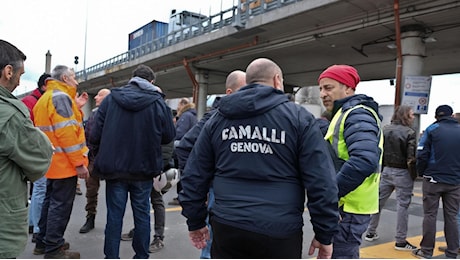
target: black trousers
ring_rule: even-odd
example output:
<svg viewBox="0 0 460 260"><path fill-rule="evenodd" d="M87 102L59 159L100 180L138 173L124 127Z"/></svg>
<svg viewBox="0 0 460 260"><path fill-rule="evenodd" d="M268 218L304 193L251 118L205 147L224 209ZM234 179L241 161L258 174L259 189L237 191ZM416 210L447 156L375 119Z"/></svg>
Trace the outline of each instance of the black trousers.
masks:
<svg viewBox="0 0 460 260"><path fill-rule="evenodd" d="M278 258L289 259L300 259L302 254L302 245L303 235L302 230L285 238L276 238L253 232L244 230L220 223L211 218L211 224L213 232L213 240L211 248L211 258L223 259L240 258L269 258L274 259Z"/></svg>

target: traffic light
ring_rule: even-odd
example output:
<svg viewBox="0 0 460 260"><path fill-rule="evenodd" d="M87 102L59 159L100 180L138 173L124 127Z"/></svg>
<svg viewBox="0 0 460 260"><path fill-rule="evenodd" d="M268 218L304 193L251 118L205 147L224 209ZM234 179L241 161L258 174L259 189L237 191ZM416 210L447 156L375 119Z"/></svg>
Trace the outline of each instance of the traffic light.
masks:
<svg viewBox="0 0 460 260"><path fill-rule="evenodd" d="M74 63L76 65L80 62L78 61L79 57L77 56L73 57L75 58Z"/></svg>

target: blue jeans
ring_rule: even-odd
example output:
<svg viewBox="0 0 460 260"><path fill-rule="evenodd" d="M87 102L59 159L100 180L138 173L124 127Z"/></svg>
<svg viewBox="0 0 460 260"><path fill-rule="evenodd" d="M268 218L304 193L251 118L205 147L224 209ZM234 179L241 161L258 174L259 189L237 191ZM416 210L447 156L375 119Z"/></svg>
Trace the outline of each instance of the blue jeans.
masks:
<svg viewBox="0 0 460 260"><path fill-rule="evenodd" d="M105 232L104 253L106 258L113 259L119 258L119 253L121 234L124 215L129 192L133 214L135 231L132 242L132 246L135 252L134 258L149 258L149 252L150 234L151 230L150 225L150 196L153 183L153 179L145 181L121 180L106 180L106 192L107 218Z"/></svg>
<svg viewBox="0 0 460 260"><path fill-rule="evenodd" d="M332 258L337 259L341 258L344 259L359 259L359 248L362 242L362 235L366 230L370 221L370 214L356 214L343 212L342 207L340 210L341 219L339 223L339 232L334 236L333 251Z"/></svg>
<svg viewBox="0 0 460 260"><path fill-rule="evenodd" d="M210 235L210 239L207 243L206 247L202 249L200 257L202 259L211 259L211 249L213 234L211 226L209 222L209 213L206 219L207 228L208 228ZM213 188L210 188L209 192L208 203L208 212L210 212L210 210L214 203L214 193Z"/></svg>
<svg viewBox="0 0 460 260"><path fill-rule="evenodd" d="M47 180L46 177L42 177L34 182L33 189L33 191L31 201L31 205L29 210L30 222L31 224L34 228L33 233L38 233L40 229L38 223L40 219L41 214L42 206L46 193L46 184Z"/></svg>

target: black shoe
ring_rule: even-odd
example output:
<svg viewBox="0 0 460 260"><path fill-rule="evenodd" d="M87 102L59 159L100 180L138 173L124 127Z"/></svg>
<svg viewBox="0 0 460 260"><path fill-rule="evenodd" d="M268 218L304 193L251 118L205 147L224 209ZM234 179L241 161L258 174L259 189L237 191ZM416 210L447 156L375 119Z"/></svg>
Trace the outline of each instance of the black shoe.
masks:
<svg viewBox="0 0 460 260"><path fill-rule="evenodd" d="M79 233L87 233L91 230L94 229L95 225L95 215L89 215L91 216L87 217L85 224L83 225L79 231Z"/></svg>
<svg viewBox="0 0 460 260"><path fill-rule="evenodd" d="M77 187L76 190L76 195L82 195L83 194L80 188Z"/></svg>
<svg viewBox="0 0 460 260"><path fill-rule="evenodd" d="M36 243L38 233L33 233L32 236L32 240L31 241L32 243Z"/></svg>
<svg viewBox="0 0 460 260"><path fill-rule="evenodd" d="M444 252L447 250L447 246L439 246L438 249L439 251ZM458 252L460 255L460 249L459 247Z"/></svg>
<svg viewBox="0 0 460 260"><path fill-rule="evenodd" d="M395 247L393 247L397 250L404 251L412 251L416 249L417 249L417 247L411 244L407 241L406 241L402 243L395 243Z"/></svg>
<svg viewBox="0 0 460 260"><path fill-rule="evenodd" d="M121 236L121 240L124 241L131 241L133 239L134 233L134 229L131 229L129 232L129 233L122 234Z"/></svg>
<svg viewBox="0 0 460 260"><path fill-rule="evenodd" d="M430 259L433 257L431 256L426 254L421 250L423 249L416 249L412 251L412 255L420 259Z"/></svg>

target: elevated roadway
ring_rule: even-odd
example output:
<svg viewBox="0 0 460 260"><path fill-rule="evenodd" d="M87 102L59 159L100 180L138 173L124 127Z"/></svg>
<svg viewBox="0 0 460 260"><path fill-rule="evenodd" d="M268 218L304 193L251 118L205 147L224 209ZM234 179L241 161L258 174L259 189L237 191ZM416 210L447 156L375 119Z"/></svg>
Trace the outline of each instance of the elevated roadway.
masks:
<svg viewBox="0 0 460 260"><path fill-rule="evenodd" d="M208 94L222 94L226 75L234 69L245 69L249 62L258 57L267 57L278 63L284 72L284 81L287 93L297 86L317 85L316 80L321 71L332 64L350 64L357 68L363 80L392 79L396 74L396 38L394 0L264 0L250 0L244 5L235 7L216 15L207 24L203 24L203 29L192 34L185 34L177 41L161 45L155 44L144 46L136 52L127 52L77 73L80 81L79 90L94 94L102 87L116 87L125 84L130 77L132 70L139 64L145 64L152 67L157 73L157 83L164 91L168 99L194 95L194 87ZM460 1L446 0L400 0L398 11L400 28L403 36L405 31L416 32L409 37L414 37L423 42L423 50L405 50L403 55L408 56L422 54L422 75L434 75L460 72ZM256 7L248 8L248 3Z"/></svg>

